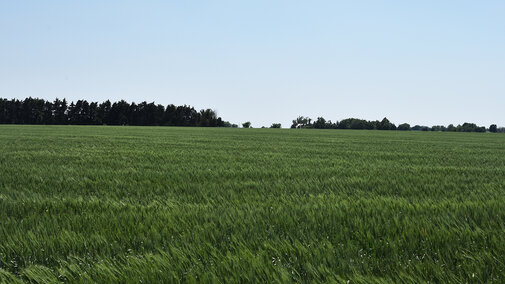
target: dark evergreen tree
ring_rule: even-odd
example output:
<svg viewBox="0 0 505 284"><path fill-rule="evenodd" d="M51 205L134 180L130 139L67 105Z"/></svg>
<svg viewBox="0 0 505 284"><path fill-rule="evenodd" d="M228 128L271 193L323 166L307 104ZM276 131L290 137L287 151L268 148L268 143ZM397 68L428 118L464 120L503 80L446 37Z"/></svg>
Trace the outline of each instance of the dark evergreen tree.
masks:
<svg viewBox="0 0 505 284"><path fill-rule="evenodd" d="M68 122L67 109L67 103L66 99L60 100L58 98L53 102L52 107L54 118L54 120L53 120L55 124L67 124Z"/></svg>

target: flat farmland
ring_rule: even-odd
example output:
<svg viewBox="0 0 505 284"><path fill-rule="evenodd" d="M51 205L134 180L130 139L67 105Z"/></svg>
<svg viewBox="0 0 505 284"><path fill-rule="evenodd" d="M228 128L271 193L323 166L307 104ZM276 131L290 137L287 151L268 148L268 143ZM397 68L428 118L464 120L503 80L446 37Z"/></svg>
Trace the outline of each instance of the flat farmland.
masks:
<svg viewBox="0 0 505 284"><path fill-rule="evenodd" d="M246 129L212 128L0 125L0 282L138 283L181 282L337 282L348 283L449 282L505 282L505 134L472 133L282 129Z"/></svg>

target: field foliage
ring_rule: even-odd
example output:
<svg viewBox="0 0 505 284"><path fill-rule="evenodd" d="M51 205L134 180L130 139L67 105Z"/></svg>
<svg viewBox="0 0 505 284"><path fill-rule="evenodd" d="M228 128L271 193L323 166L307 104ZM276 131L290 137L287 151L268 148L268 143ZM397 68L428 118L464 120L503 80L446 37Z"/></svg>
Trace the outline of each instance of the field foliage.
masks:
<svg viewBox="0 0 505 284"><path fill-rule="evenodd" d="M169 282L344 282L357 283L390 282L505 282L505 138L504 134L290 129L239 129L205 128L81 126L28 126L0 125L0 282L141 282L146 283Z"/></svg>

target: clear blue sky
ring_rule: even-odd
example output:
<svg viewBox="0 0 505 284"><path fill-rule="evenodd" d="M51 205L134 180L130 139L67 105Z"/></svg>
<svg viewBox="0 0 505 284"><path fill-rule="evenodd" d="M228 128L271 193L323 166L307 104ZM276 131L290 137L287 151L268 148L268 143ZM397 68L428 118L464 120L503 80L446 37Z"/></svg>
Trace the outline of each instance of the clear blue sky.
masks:
<svg viewBox="0 0 505 284"><path fill-rule="evenodd" d="M199 108L214 108L225 119L238 124L250 119L254 128L280 121L286 128L296 116L324 117L333 121L349 117L379 120L386 116L396 123L406 122L425 125L473 122L487 126L493 122L505 127L505 0L413 1L262 1L42 1L0 0L0 97L15 98L38 97L52 100L56 97L69 99L146 101L164 104L189 104Z"/></svg>

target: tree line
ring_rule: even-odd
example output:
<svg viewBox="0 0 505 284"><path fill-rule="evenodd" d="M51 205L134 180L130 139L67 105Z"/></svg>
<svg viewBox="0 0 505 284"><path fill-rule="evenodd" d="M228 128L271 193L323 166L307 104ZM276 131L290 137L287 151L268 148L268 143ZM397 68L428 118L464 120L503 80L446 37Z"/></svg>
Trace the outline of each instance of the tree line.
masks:
<svg viewBox="0 0 505 284"><path fill-rule="evenodd" d="M238 127L222 120L214 110L208 109L196 110L192 107L187 105L177 106L170 104L166 106L159 104L143 102L138 104L133 102L129 103L123 100L112 103L108 100L102 103L79 100L68 104L67 100L55 99L53 102L31 97L23 100L0 98L0 124L41 124L104 125L115 125L178 126L223 127Z"/></svg>
<svg viewBox="0 0 505 284"><path fill-rule="evenodd" d="M412 127L409 123L404 123L397 126L386 118L380 120L371 121L360 119L350 118L339 121L333 122L331 120L327 120L322 117L318 117L315 121L308 117L300 116L293 120L292 123L291 128L304 128L327 129L357 129L380 130L421 131L439 131L462 132L485 132L487 131L496 133L497 132L505 132L505 127L498 128L496 124L492 124L487 128L483 126L478 126L474 123L466 123L456 126L452 124L447 126L438 125L430 127L426 126L416 125Z"/></svg>
<svg viewBox="0 0 505 284"><path fill-rule="evenodd" d="M198 111L193 107L185 105L177 106L170 104L166 106L152 102L131 103L121 100L113 103L109 100L101 103L81 100L69 104L66 99L56 99L52 102L42 99L29 97L23 100L0 98L0 124L36 124L111 125L180 126L225 127L239 127L227 121L223 121L213 109L203 109ZM498 128L496 124L492 124L488 128L471 123L466 123L456 126L452 124L447 126L437 125L432 127L417 125L411 127L407 122L397 126L386 118L379 120L371 121L354 118L350 118L334 122L318 117L315 121L308 117L300 116L292 121L291 128L340 129L398 130L405 131L440 131L463 132L505 132L505 127ZM251 128L251 122L246 122L241 125L245 128ZM281 124L275 123L269 128L281 128Z"/></svg>

